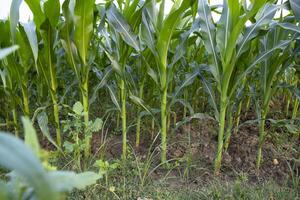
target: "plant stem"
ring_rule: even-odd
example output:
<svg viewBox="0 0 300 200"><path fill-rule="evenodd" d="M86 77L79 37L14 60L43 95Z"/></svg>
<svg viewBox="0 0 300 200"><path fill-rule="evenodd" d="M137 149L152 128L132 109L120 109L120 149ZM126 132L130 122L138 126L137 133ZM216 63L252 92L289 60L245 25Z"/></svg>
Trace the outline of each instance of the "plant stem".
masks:
<svg viewBox="0 0 300 200"><path fill-rule="evenodd" d="M123 79L120 82L121 101L122 106L121 110L122 128L122 159L125 160L126 160L127 148L127 135L126 118L126 96L125 83Z"/></svg>
<svg viewBox="0 0 300 200"><path fill-rule="evenodd" d="M154 137L155 127L155 122L154 118L152 118L151 123L151 139L152 141Z"/></svg>
<svg viewBox="0 0 300 200"><path fill-rule="evenodd" d="M240 119L241 112L243 103L243 101L240 101L238 107L238 109L236 115L236 119L234 131L234 135L236 135L238 131L239 127Z"/></svg>
<svg viewBox="0 0 300 200"><path fill-rule="evenodd" d="M86 81L83 85L82 94L82 98L84 110L84 123L86 127L88 126L89 122L89 104L88 89L88 82Z"/></svg>
<svg viewBox="0 0 300 200"><path fill-rule="evenodd" d="M85 80L82 85L82 97L84 112L84 119L85 129L87 129L89 125L89 104L88 87L88 74ZM90 142L91 144L91 137L86 135L85 138L85 145L86 145L84 153L85 154L85 158L88 158L90 155L91 151L91 147ZM89 133L84 133L87 134Z"/></svg>
<svg viewBox="0 0 300 200"><path fill-rule="evenodd" d="M262 110L262 116L261 114L262 119L260 119L259 130L259 135L258 148L256 164L257 169L259 169L261 165L262 157L262 147L264 142L265 134L265 117L266 117L264 113L266 112Z"/></svg>
<svg viewBox="0 0 300 200"><path fill-rule="evenodd" d="M222 156L223 146L223 141L225 125L226 111L226 106L225 101L222 97L220 105L219 127L218 140L218 142L217 153L214 166L214 171L215 175L218 175L220 171L221 165Z"/></svg>
<svg viewBox="0 0 300 200"><path fill-rule="evenodd" d="M61 136L60 125L59 114L59 110L58 106L57 99L56 91L52 91L54 92L51 92L51 94L53 105L54 119L56 131L56 138L57 144L60 148L62 143L61 140Z"/></svg>
<svg viewBox="0 0 300 200"><path fill-rule="evenodd" d="M286 111L286 115L288 118L289 115L289 111L290 103L291 99L290 101L291 97L291 95L288 93L286 97L287 98Z"/></svg>
<svg viewBox="0 0 300 200"><path fill-rule="evenodd" d="M166 73L166 69L164 69L162 70L161 81L162 90L161 103L161 146L162 150L161 155L161 162L164 163L166 162L167 158L167 88Z"/></svg>
<svg viewBox="0 0 300 200"><path fill-rule="evenodd" d="M295 99L292 113L292 119L295 119L297 116L297 114L299 106L299 100L297 99Z"/></svg>
<svg viewBox="0 0 300 200"><path fill-rule="evenodd" d="M245 106L245 111L243 112L247 113L250 107L251 99L249 94L246 98L246 99L245 103L246 101Z"/></svg>
<svg viewBox="0 0 300 200"><path fill-rule="evenodd" d="M26 86L23 86L21 87L23 99L24 115L27 116L31 115L30 114L29 103L28 96L28 92L27 83Z"/></svg>
<svg viewBox="0 0 300 200"><path fill-rule="evenodd" d="M138 110L137 124L136 129L136 147L139 147L140 143L140 136L141 122L141 118L140 113L141 109L139 105ZM144 80L143 80L141 85L140 87L139 94L139 98L141 98L142 100L143 96L144 84Z"/></svg>
<svg viewBox="0 0 300 200"><path fill-rule="evenodd" d="M186 118L187 116L187 109L185 105L184 107L183 114L183 118ZM187 101L188 93L187 89L185 89L184 92L183 96L184 94L184 100Z"/></svg>
<svg viewBox="0 0 300 200"><path fill-rule="evenodd" d="M16 109L15 108L12 110L13 120L15 131L15 136L18 137L19 137L18 122L17 117L18 119Z"/></svg>
<svg viewBox="0 0 300 200"><path fill-rule="evenodd" d="M233 122L233 117L232 112L229 112L228 114L229 118L228 125L225 136L225 139L224 150L227 151L229 146L231 136L232 132Z"/></svg>

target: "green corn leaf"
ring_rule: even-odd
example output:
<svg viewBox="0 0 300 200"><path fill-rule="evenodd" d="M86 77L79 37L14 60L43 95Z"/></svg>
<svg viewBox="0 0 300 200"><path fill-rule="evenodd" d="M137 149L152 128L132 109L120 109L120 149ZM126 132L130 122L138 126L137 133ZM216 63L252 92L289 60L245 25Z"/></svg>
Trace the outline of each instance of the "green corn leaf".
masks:
<svg viewBox="0 0 300 200"><path fill-rule="evenodd" d="M95 0L76 0L75 10L74 11L75 18L74 25L75 23L74 37L75 43L81 59L84 65L86 65L88 56L87 56L90 43L90 40L92 36L93 30L93 21L94 17L93 15L93 11Z"/></svg>
<svg viewBox="0 0 300 200"><path fill-rule="evenodd" d="M53 200L58 200L59 198L58 194L54 190L53 186L47 181L46 173L42 166L40 162L30 148L29 148L20 140L16 138L9 134L4 133L0 132L0 157L6 159L0 159L0 166L4 167L9 170L13 170L17 172L20 176L24 177L29 184L34 188L38 199Z"/></svg>
<svg viewBox="0 0 300 200"><path fill-rule="evenodd" d="M78 174L68 171L52 171L47 174L49 181L54 186L56 191L63 192L68 192L75 188L78 189L83 189L87 186L94 184L95 184L98 179L102 178L101 175L93 172L86 172Z"/></svg>
<svg viewBox="0 0 300 200"><path fill-rule="evenodd" d="M10 25L10 31L12 39L12 40L15 44L16 40L16 32L17 26L19 22L19 9L21 4L23 0L13 0L11 4L10 11L10 15L9 19Z"/></svg>
<svg viewBox="0 0 300 200"><path fill-rule="evenodd" d="M132 94L130 94L129 98L137 105L139 105L141 107L150 114L154 117L155 117L153 112L152 112L151 108L148 107L142 99Z"/></svg>
<svg viewBox="0 0 300 200"><path fill-rule="evenodd" d="M167 66L167 55L171 39L176 27L178 24L180 20L180 18L187 9L189 8L190 4L190 0L184 0L179 8L168 15L164 21L158 37L156 49L157 49L159 57L160 57L161 67L165 70Z"/></svg>
<svg viewBox="0 0 300 200"><path fill-rule="evenodd" d="M0 60L4 58L15 51L20 47L16 45L13 46L1 49L0 50Z"/></svg>
<svg viewBox="0 0 300 200"><path fill-rule="evenodd" d="M207 0L199 0L198 3L198 12L200 19L200 26L203 39L206 48L209 54L211 54L213 58L213 62L212 69L211 71L217 82L220 82L219 61L218 54L217 56L216 42L216 38L215 27L213 23L210 9L208 5ZM229 24L229 21L225 22ZM227 47L227 42L226 45Z"/></svg>
<svg viewBox="0 0 300 200"><path fill-rule="evenodd" d="M121 36L126 43L132 47L137 51L140 51L140 49L137 37L132 30L132 29L128 23L122 15L113 4L107 11L106 15L109 22L114 28Z"/></svg>
<svg viewBox="0 0 300 200"><path fill-rule="evenodd" d="M300 23L300 1L298 0L289 0L291 7L294 13L294 14Z"/></svg>
<svg viewBox="0 0 300 200"><path fill-rule="evenodd" d="M285 49L290 43L291 45L291 40L285 40L281 41L276 45L270 49L268 49L257 56L253 62L251 64L244 72L237 77L237 79L231 89L231 91L229 96L231 97L234 93L233 93L238 86L240 84L244 77L245 77L260 63L266 59L273 55L273 53L279 49Z"/></svg>
<svg viewBox="0 0 300 200"><path fill-rule="evenodd" d="M248 19L249 19L255 15L265 3L266 0L261 0L259 1L255 1L250 11L245 14L238 19L233 28L228 41L228 46L226 50L225 57L224 55L225 61L223 62L227 63L223 66L225 68L223 69L225 73L231 72L234 65L228 63L232 62L231 61L233 56L236 49L236 45L239 37Z"/></svg>
<svg viewBox="0 0 300 200"><path fill-rule="evenodd" d="M224 0L223 3L223 8L220 20L217 25L216 40L217 46L222 56L223 57L224 57L225 51L228 45L228 41L231 29L232 23L232 21L230 21L230 16L229 9L228 5L227 0ZM206 38L206 46L208 46L211 50L210 53L214 53L215 49L211 49L215 46L212 46L214 43L213 37L212 37L214 33L213 32L214 29L213 28L211 32L209 29L206 24L206 27L204 27L207 33L206 35L210 38L209 34L211 34L212 39L212 43L208 40ZM212 22L207 20L209 23L211 27L213 27ZM204 9L203 7L201 11L204 11L205 7ZM202 19L204 17L206 17L202 15ZM207 23L206 20L203 22ZM215 58L215 62L216 64L216 60ZM212 17L209 15L208 15L208 16ZM223 58L222 58L223 60L225 59Z"/></svg>
<svg viewBox="0 0 300 200"><path fill-rule="evenodd" d="M46 16L49 20L52 27L56 27L58 23L60 15L60 1L58 0L47 0L44 4L44 11Z"/></svg>
<svg viewBox="0 0 300 200"><path fill-rule="evenodd" d="M107 85L108 91L109 89L110 96L112 100L118 111L121 111L121 108L119 104L116 96L115 93L111 87L112 86Z"/></svg>
<svg viewBox="0 0 300 200"><path fill-rule="evenodd" d="M192 115L188 117L187 117L176 123L174 130L176 130L183 125L193 120L193 119L202 120L213 120L215 119L210 116L204 113L196 113Z"/></svg>
<svg viewBox="0 0 300 200"><path fill-rule="evenodd" d="M27 50L31 48L30 47L28 40L27 40L25 32L23 28L19 26L19 28L16 33L16 41L20 48L19 47L18 53L20 60L20 64L22 65L21 69L23 69L23 74L26 74L30 66L31 66L29 62L32 57L32 52Z"/></svg>
<svg viewBox="0 0 300 200"><path fill-rule="evenodd" d="M145 12L143 12L142 15L142 24L140 30L140 37L141 41L145 43L148 48L150 49L153 54L153 55L157 56L157 52L155 48L155 40L153 34L153 32L150 27L149 20L147 20Z"/></svg>
<svg viewBox="0 0 300 200"><path fill-rule="evenodd" d="M38 30L42 24L45 20L45 16L40 6L40 0L25 0L25 1L29 7L32 12L34 17L34 21L37 28Z"/></svg>
<svg viewBox="0 0 300 200"><path fill-rule="evenodd" d="M29 22L21 25L23 26L23 27L30 45L30 47L34 57L35 63L37 63L38 55L38 41L36 32L35 27L35 25L32 20L31 22Z"/></svg>
<svg viewBox="0 0 300 200"><path fill-rule="evenodd" d="M147 70L148 75L152 78L157 85L159 84L158 79L158 74L155 72L157 71L155 71L150 67L148 67Z"/></svg>
<svg viewBox="0 0 300 200"><path fill-rule="evenodd" d="M51 136L50 133L48 125L48 117L46 113L46 112L43 111L37 115L37 118L38 124L43 134L51 144L52 144L58 149L60 149L56 143Z"/></svg>
<svg viewBox="0 0 300 200"><path fill-rule="evenodd" d="M209 103L214 110L215 114L215 119L218 120L219 118L219 112L216 100L216 97L212 86L211 83L206 80L204 76L200 73L199 74L200 78L202 82L204 89L204 90L209 96Z"/></svg>
<svg viewBox="0 0 300 200"><path fill-rule="evenodd" d="M26 117L22 117L22 122L24 130L25 142L25 144L29 146L32 149L36 156L39 156L40 154L41 149L39 144L36 132L34 128L30 119Z"/></svg>
<svg viewBox="0 0 300 200"><path fill-rule="evenodd" d="M262 27L269 24L273 18L276 12L280 7L278 6L267 4L266 4L264 8L261 10L262 16L257 20L255 24L254 24L248 28L247 29L240 44L239 48L237 52L237 57L238 57L245 51L244 47L245 49L246 44L250 42L258 33L258 30Z"/></svg>
<svg viewBox="0 0 300 200"><path fill-rule="evenodd" d="M171 104L173 104L173 102L181 91L182 89L192 84L197 76L198 76L199 72L196 70L195 72L187 74L185 77L185 78L181 84L176 88L174 94L172 95L172 99L170 103Z"/></svg>
<svg viewBox="0 0 300 200"><path fill-rule="evenodd" d="M290 23L278 23L279 26L286 30L288 30L298 33L300 33L300 26L295 25Z"/></svg>

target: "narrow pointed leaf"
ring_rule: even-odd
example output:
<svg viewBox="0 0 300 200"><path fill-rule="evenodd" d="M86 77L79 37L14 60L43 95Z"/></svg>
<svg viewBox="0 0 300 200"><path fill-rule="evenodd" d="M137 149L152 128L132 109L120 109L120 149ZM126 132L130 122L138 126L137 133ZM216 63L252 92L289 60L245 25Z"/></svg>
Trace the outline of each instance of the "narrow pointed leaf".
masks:
<svg viewBox="0 0 300 200"><path fill-rule="evenodd" d="M25 0L25 1L29 7L33 14L35 24L37 28L38 29L39 29L41 25L45 20L45 16L40 6L40 0Z"/></svg>
<svg viewBox="0 0 300 200"><path fill-rule="evenodd" d="M300 1L298 0L289 0L291 7L295 15L299 22L300 22Z"/></svg>
<svg viewBox="0 0 300 200"><path fill-rule="evenodd" d="M34 24L33 21L26 23L22 24L23 27L30 45L31 49L32 52L34 57L35 63L37 63L38 55L38 42L37 37L35 24Z"/></svg>
<svg viewBox="0 0 300 200"><path fill-rule="evenodd" d="M20 47L16 45L13 46L1 49L0 50L0 60L4 58L15 51Z"/></svg>
<svg viewBox="0 0 300 200"><path fill-rule="evenodd" d="M93 15L93 11L95 0L76 0L75 11L74 9L75 20L74 22L75 26L74 37L76 46L79 53L81 59L84 64L85 65L87 61L88 56L87 56L90 43L90 40L92 36L93 28L93 19L94 19Z"/></svg>
<svg viewBox="0 0 300 200"><path fill-rule="evenodd" d="M198 3L198 12L200 19L200 26L203 39L206 48L209 54L211 54L213 58L213 63L212 70L211 70L213 75L217 81L220 81L220 75L219 68L217 51L216 46L216 42L215 27L213 23L212 18L211 12L207 2L207 0L199 0Z"/></svg>
<svg viewBox="0 0 300 200"><path fill-rule="evenodd" d="M16 31L19 20L19 9L21 4L23 0L13 0L11 4L10 11L10 15L9 19L10 25L10 30L13 42L15 42L16 36Z"/></svg>
<svg viewBox="0 0 300 200"><path fill-rule="evenodd" d="M140 51L140 49L137 37L134 33L132 29L128 23L122 15L116 8L113 4L107 11L106 15L109 22L114 28L121 36L126 43L132 47L137 51Z"/></svg>

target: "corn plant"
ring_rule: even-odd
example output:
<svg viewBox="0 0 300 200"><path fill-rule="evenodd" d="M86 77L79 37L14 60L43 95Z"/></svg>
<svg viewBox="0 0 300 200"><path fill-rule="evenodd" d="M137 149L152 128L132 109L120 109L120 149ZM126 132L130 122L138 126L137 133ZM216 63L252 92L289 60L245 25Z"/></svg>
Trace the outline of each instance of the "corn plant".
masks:
<svg viewBox="0 0 300 200"><path fill-rule="evenodd" d="M148 29L147 28L148 34L146 44L153 54L154 58L155 58L157 70L152 69L148 72L155 82L159 87L160 91L160 106L161 120L160 124L161 140L161 162L166 164L167 158L167 131L168 102L167 98L169 86L172 80L171 75L172 70L168 68L168 53L173 34L180 23L180 17L187 17L186 12L190 7L192 3L191 1L183 1L179 0L174 2L170 12L166 17L164 17L165 11L165 1L163 0L160 5L158 12L149 12L149 19L148 23L144 23ZM154 27L154 30L149 29L149 27ZM157 40L154 40L154 35L156 35Z"/></svg>
<svg viewBox="0 0 300 200"><path fill-rule="evenodd" d="M52 100L53 106L53 111L56 130L56 135L57 143L60 147L61 143L61 135L59 117L59 109L58 104L57 89L56 64L56 57L54 56L55 42L56 28L59 20L60 12L60 6L59 1L54 0L50 0L43 4L43 9L38 1L26 1L29 7L33 11L35 27L30 27L32 28L26 32L31 33L31 37L28 38L33 54L36 67L39 74L43 78L47 85ZM38 42L35 33L35 29L40 35L42 39L44 47L39 51L38 48ZM13 1L11 10L18 13L19 6L21 1ZM18 20L18 17L12 18L11 29L14 29Z"/></svg>
<svg viewBox="0 0 300 200"><path fill-rule="evenodd" d="M138 0L131 2L127 1L124 5L118 1L118 5L121 12L118 11L116 7L113 3L108 5L109 7L106 12L106 16L109 26L107 30L111 38L110 38L113 45L108 48L104 48L107 56L111 62L112 67L116 70L116 78L118 87L120 92L120 96L121 106L117 106L121 114L122 124L122 155L123 159L126 159L127 147L127 111L126 106L128 94L128 89L127 66L128 58L132 55L134 50L139 53L140 49L140 46L136 35L134 31L138 28L139 16L141 12L138 6L139 1ZM117 99L115 94L113 94L111 89L109 89L113 99ZM119 105L118 104L115 100L115 104Z"/></svg>
<svg viewBox="0 0 300 200"><path fill-rule="evenodd" d="M259 169L261 163L262 149L263 143L265 136L265 122L269 109L269 105L271 98L274 93L276 89L276 82L275 78L282 70L280 68L285 67L286 63L285 63L288 58L289 52L288 50L281 52L279 49L276 53L275 51L272 56L265 60L262 64L261 71L260 70L261 78L261 82L259 82L261 89L262 105L260 109L261 110L259 115L260 123L260 132L258 148L257 162L256 164ZM276 28L271 31L263 38L262 43L262 52L272 48L280 42L281 42L280 37L280 33L276 33ZM273 64L270 63L270 59L272 59ZM282 35L286 35L286 33L281 33ZM274 40L275 37L275 42L270 42Z"/></svg>
<svg viewBox="0 0 300 200"><path fill-rule="evenodd" d="M84 120L86 127L88 127L89 121L89 76L91 67L89 61L89 50L91 39L93 32L94 8L95 0L91 0L85 1L86 0L72 1L66 0L63 5L63 14L65 18L64 24L60 32L62 45L66 53L68 62L75 74L78 81L81 94L81 98L82 104L84 108ZM90 138L86 142L86 157L88 157L90 153Z"/></svg>
<svg viewBox="0 0 300 200"><path fill-rule="evenodd" d="M6 105L8 104L9 106L7 107L12 108L13 120L15 127L15 135L18 136L17 121L16 105L15 98L13 95L12 91L13 91L12 83L9 76L7 76L7 72L5 69L1 69L0 67L0 73L3 84L4 93L5 93L7 97L6 101ZM7 57L9 55L15 51L19 48L17 45L16 45L8 47L2 48L1 47L0 54L0 66L2 65L1 61ZM9 127L9 123L8 121L9 119L7 115L8 115L8 111L6 111L6 117L7 123L6 121L6 126ZM5 38L7 37L2 37Z"/></svg>
<svg viewBox="0 0 300 200"><path fill-rule="evenodd" d="M238 65L239 59L248 52L250 42L258 35L258 31L264 26L268 24L275 14L278 8L279 7L266 3L266 0L260 1L254 1L249 5L243 4L236 0L232 1L224 0L221 18L216 27L216 26L211 17L211 10L206 0L198 0L198 12L200 19L200 27L203 40L210 58L211 73L217 84L217 89L220 97L219 101L218 120L219 124L218 141L218 146L214 166L216 175L220 171L224 139L224 133L226 121L226 114L228 107L231 103L230 100L232 96L236 91L236 87L241 81L245 75L245 71L247 74L257 63L261 62L261 56L264 57L273 52L268 52L259 56L244 71L239 71ZM246 22L254 17L258 20L249 27L246 27Z"/></svg>
<svg viewBox="0 0 300 200"><path fill-rule="evenodd" d="M23 111L24 115L29 116L30 112L29 104L28 87L29 83L28 82L30 70L34 67L34 49L30 50L31 46L30 44L31 40L35 38L32 23L23 24L16 25L14 28L11 21L15 20L13 15L10 19L12 20L1 23L2 29L3 30L2 34L3 40L2 45L6 46L12 44L18 44L20 48L19 48L18 52L8 56L3 63L4 68L2 72L2 80L4 84L6 93L10 96L14 123L17 129L18 123L18 118L16 109L20 106ZM16 94L20 89L22 93L22 97L20 97ZM18 18L15 19L18 20ZM11 34L8 33L11 32Z"/></svg>

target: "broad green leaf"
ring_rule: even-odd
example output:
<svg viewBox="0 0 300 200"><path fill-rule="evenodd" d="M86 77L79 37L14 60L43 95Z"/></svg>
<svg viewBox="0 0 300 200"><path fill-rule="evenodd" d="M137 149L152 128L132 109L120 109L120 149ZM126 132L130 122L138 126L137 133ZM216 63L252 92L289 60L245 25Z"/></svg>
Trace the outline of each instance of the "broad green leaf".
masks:
<svg viewBox="0 0 300 200"><path fill-rule="evenodd" d="M78 115L82 115L82 114L84 110L82 103L78 101L79 102L77 102L74 104L72 109L74 113Z"/></svg>
<svg viewBox="0 0 300 200"><path fill-rule="evenodd" d="M68 171L52 171L47 174L50 182L55 188L56 191L65 192L71 191L71 190L75 188L78 189L83 189L90 185L94 184L96 183L98 179L102 178L100 174L97 174L93 172L86 172L78 174Z"/></svg>
<svg viewBox="0 0 300 200"><path fill-rule="evenodd" d="M20 47L16 45L13 46L1 49L0 50L0 60L4 58L15 51Z"/></svg>
<svg viewBox="0 0 300 200"><path fill-rule="evenodd" d="M223 71L228 74L232 74L229 72L232 72L232 68L235 66L232 64L230 64L233 55L236 49L236 45L239 37L248 19L249 19L255 15L259 11L261 7L265 4L266 0L261 0L259 1L254 1L253 5L250 11L248 12L244 15L240 17L239 18L235 24L235 25L233 28L228 41L228 46L226 50L224 58L225 58L225 61L223 62L227 63L222 67L224 68ZM228 77L226 78L231 78L229 77Z"/></svg>
<svg viewBox="0 0 300 200"><path fill-rule="evenodd" d="M90 99L90 104L92 104L96 100L98 95L98 91L106 85L109 78L112 73L112 68L110 67L108 67L104 75L98 75L97 70L99 69L94 69L94 71L96 74L96 75L100 82L96 85L93 89L92 95Z"/></svg>
<svg viewBox="0 0 300 200"><path fill-rule="evenodd" d="M140 49L137 37L132 30L132 29L128 23L122 15L116 8L113 3L107 11L106 15L109 22L114 28L121 36L125 42L136 50L136 51L140 51Z"/></svg>
<svg viewBox="0 0 300 200"><path fill-rule="evenodd" d="M94 119L96 120L90 125L92 126L88 128L90 128L92 132L96 132L101 130L102 128L103 123L102 119L98 118Z"/></svg>
<svg viewBox="0 0 300 200"><path fill-rule="evenodd" d="M276 12L280 7L278 6L267 4L266 4L264 8L260 11L262 14L262 15L254 24L247 28L247 29L244 35L238 50L237 53L237 57L239 57L244 51L244 49L247 43L251 42L249 41L251 40L258 35L258 32L260 28L264 26L269 24L273 18L275 16Z"/></svg>
<svg viewBox="0 0 300 200"><path fill-rule="evenodd" d="M32 20L31 22L25 23L21 25L23 26L28 40L30 44L31 50L33 54L35 62L36 64L38 57L38 42L37 37L35 24L34 24Z"/></svg>
<svg viewBox="0 0 300 200"><path fill-rule="evenodd" d="M196 70L195 72L187 74L186 75L183 81L180 85L180 86L176 88L174 94L172 95L172 99L170 104L174 103L173 102L181 91L182 89L192 84L197 76L198 76L199 72Z"/></svg>
<svg viewBox="0 0 300 200"><path fill-rule="evenodd" d="M229 36L230 34L232 23L232 21L230 21L230 16L229 9L228 5L227 0L223 0L223 7L222 14L220 20L217 25L216 40L217 46L222 56L223 61L224 60L223 56L224 56L226 48L227 48ZM211 46L211 43L209 43L205 45L211 48L210 49L214 48L215 47ZM209 32L206 34L210 34L208 29L206 32ZM213 28L211 32L215 31L214 30ZM212 51L209 53L213 53ZM212 24L212 22L209 23ZM214 26L212 25L211 25L212 27ZM211 33L212 35L214 34L212 33ZM208 42L207 40L206 44ZM216 51L215 48L214 51Z"/></svg>
<svg viewBox="0 0 300 200"><path fill-rule="evenodd" d="M279 49L284 49L289 45L291 44L291 40L285 40L281 41L276 45L270 49L268 49L265 51L259 54L247 69L241 74L237 77L237 79L231 89L230 98L234 93L232 92L236 89L243 79L245 77L260 63L266 59L273 55L273 53Z"/></svg>
<svg viewBox="0 0 300 200"><path fill-rule="evenodd" d="M180 21L180 19L184 12L189 8L190 4L190 0L184 0L181 5L177 10L170 13L163 22L163 24L159 34L156 48L158 52L159 58L160 56L161 67L165 69L166 71L167 63L167 55L169 47L170 42L175 29Z"/></svg>
<svg viewBox="0 0 300 200"><path fill-rule="evenodd" d="M156 26L158 30L158 31L162 31L161 30L163 24L165 12L165 0L161 0L157 16L156 25Z"/></svg>
<svg viewBox="0 0 300 200"><path fill-rule="evenodd" d="M75 10L74 11L75 18L74 25L75 23L74 37L75 43L81 59L84 65L86 65L88 56L88 49L90 44L90 40L92 36L93 30L93 20L94 18L93 11L95 0L76 0Z"/></svg>
<svg viewBox="0 0 300 200"><path fill-rule="evenodd" d="M44 11L46 16L49 20L51 25L53 28L56 27L59 19L60 13L60 1L58 0L47 0L44 4Z"/></svg>
<svg viewBox="0 0 300 200"><path fill-rule="evenodd" d="M37 28L38 30L44 21L45 19L45 16L41 8L40 4L40 0L25 0L25 1L29 7L33 14L35 24Z"/></svg>
<svg viewBox="0 0 300 200"><path fill-rule="evenodd" d="M19 9L21 4L23 0L14 0L11 2L10 13L9 21L10 23L10 29L12 40L15 44L16 35L16 31L19 20Z"/></svg>
<svg viewBox="0 0 300 200"><path fill-rule="evenodd" d="M76 62L76 57L78 57L77 53L77 49L75 45L71 39L72 32L74 28L74 24L73 24L75 16L74 14L75 4L75 0L67 0L63 2L62 8L63 14L65 18L65 22L60 32L61 36L61 42L64 49L67 55L67 59L70 65L73 69L75 73L78 80L80 80L80 70L79 66Z"/></svg>
<svg viewBox="0 0 300 200"><path fill-rule="evenodd" d="M208 101L211 106L214 110L215 114L215 119L218 120L219 120L219 112L216 100L216 96L212 87L212 84L206 80L204 76L200 73L199 74L199 75L201 79L204 89L204 90L209 96L209 101Z"/></svg>
<svg viewBox="0 0 300 200"><path fill-rule="evenodd" d="M0 159L0 166L1 166L9 170L13 170L17 172L17 174L25 178L28 184L29 184L33 187L38 199L51 200L58 200L59 198L58 194L54 190L53 185L48 183L46 173L41 164L30 148L29 148L20 140L7 133L0 132L0 157L6 159Z"/></svg>
<svg viewBox="0 0 300 200"><path fill-rule="evenodd" d="M155 71L150 67L147 68L147 73L154 81L157 85L159 84L158 81L158 76L156 72L157 71Z"/></svg>
<svg viewBox="0 0 300 200"><path fill-rule="evenodd" d="M117 60L117 59L114 58L112 54L111 56L106 50L105 52L111 63L112 68L116 71L114 72L118 72L116 73L122 76L122 70L120 65Z"/></svg>
<svg viewBox="0 0 300 200"><path fill-rule="evenodd" d="M234 25L235 24L236 24L239 19L240 15L240 5L239 0L224 0L228 3L227 5L229 9L229 13L230 23Z"/></svg>
<svg viewBox="0 0 300 200"><path fill-rule="evenodd" d="M50 142L58 149L60 149L56 143L51 136L50 133L48 126L48 117L45 111L42 112L37 115L37 120L40 128L43 134L48 140Z"/></svg>
<svg viewBox="0 0 300 200"><path fill-rule="evenodd" d="M141 41L145 43L146 45L151 51L155 56L157 56L157 52L155 48L155 40L153 34L153 32L150 27L150 22L151 21L147 20L145 12L143 12L142 15L142 24L140 28L140 37Z"/></svg>
<svg viewBox="0 0 300 200"><path fill-rule="evenodd" d="M278 23L279 26L286 30L288 30L298 33L300 33L300 26L297 26L293 24L289 23Z"/></svg>
<svg viewBox="0 0 300 200"><path fill-rule="evenodd" d="M27 50L31 47L30 46L28 41L24 30L23 27L19 27L19 28L16 32L16 41L20 48L19 47L18 54L20 59L20 63L22 66L21 68L24 75L26 74L30 66L30 64L29 62L32 57L32 52Z"/></svg>
<svg viewBox="0 0 300 200"><path fill-rule="evenodd" d="M213 59L212 73L215 78L217 82L220 82L219 61L217 53L216 44L216 38L215 27L213 23L210 9L208 5L207 0L199 0L198 3L198 12L200 19L200 26L203 39L207 52L212 55ZM226 22L229 23L229 21Z"/></svg>
<svg viewBox="0 0 300 200"><path fill-rule="evenodd" d="M295 16L298 20L300 23L300 1L298 0L289 0L290 4Z"/></svg>
<svg viewBox="0 0 300 200"><path fill-rule="evenodd" d="M215 119L210 116L204 113L196 113L192 115L188 117L187 117L180 121L176 123L176 124L174 129L176 130L183 125L193 120L193 119L204 120L208 120L206 119L213 120Z"/></svg>
<svg viewBox="0 0 300 200"><path fill-rule="evenodd" d="M116 96L115 93L112 88L108 85L107 84L108 91L109 89L110 96L112 100L118 111L121 111L121 108L119 104Z"/></svg>
<svg viewBox="0 0 300 200"><path fill-rule="evenodd" d="M32 148L32 149L36 156L38 156L40 155L40 151L41 149L38 140L36 132L34 128L30 119L26 117L22 117L22 122L24 130L25 144Z"/></svg>
<svg viewBox="0 0 300 200"><path fill-rule="evenodd" d="M137 105L141 107L146 111L153 117L155 118L155 116L151 109L151 108L148 107L144 101L140 98L132 94L130 94L129 98Z"/></svg>

